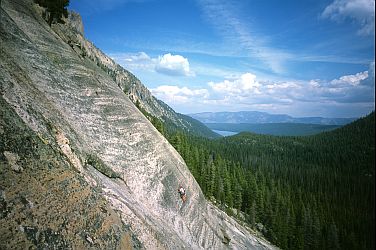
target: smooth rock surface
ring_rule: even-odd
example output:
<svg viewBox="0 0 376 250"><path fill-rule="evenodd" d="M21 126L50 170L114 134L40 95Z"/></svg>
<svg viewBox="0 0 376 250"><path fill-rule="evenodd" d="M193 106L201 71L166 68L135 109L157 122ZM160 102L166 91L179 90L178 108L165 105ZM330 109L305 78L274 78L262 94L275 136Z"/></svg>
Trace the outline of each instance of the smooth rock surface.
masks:
<svg viewBox="0 0 376 250"><path fill-rule="evenodd" d="M28 0L2 0L0 42L1 124L2 138L12 138L10 119L19 119L19 128L16 132L28 131L22 140L1 144L1 166L10 171L1 171L1 189L6 195L6 202L2 197L2 211L0 235L2 244L13 247L46 244L54 244L58 247L108 248L185 249L273 249L274 247L264 240L256 237L230 217L206 201L201 190L178 153L141 113L119 87L112 77L73 44L65 36L70 32L61 32L63 25L54 25L52 30L41 17L41 8ZM18 154L24 170L19 174L7 168L6 151ZM186 203L182 204L177 192L179 184L186 186L188 198ZM28 213L25 207L41 211L27 219L17 219L20 214ZM9 211L8 199L21 199L21 204ZM25 140L33 140L22 150L14 150ZM35 188L29 188L28 183L35 182ZM6 226L12 229L12 234L3 234L9 230ZM2 114L11 114L10 118L5 119ZM17 198L23 192L25 199ZM20 156L24 149L29 153ZM42 201L43 196L47 196L47 202ZM96 215L100 217L97 227ZM43 155L38 151L45 148ZM103 209L105 216L99 216ZM81 220L86 222L75 224Z"/></svg>
<svg viewBox="0 0 376 250"><path fill-rule="evenodd" d="M102 249L123 249L142 248L141 244L129 229L129 225L123 222L120 217L99 192L92 187L69 163L66 158L61 155L57 146L53 144L47 144L23 122L10 105L0 95L0 123L5 132L1 135L0 148L0 249L87 249L91 248ZM16 164L24 170L21 171L13 171L12 164Z"/></svg>

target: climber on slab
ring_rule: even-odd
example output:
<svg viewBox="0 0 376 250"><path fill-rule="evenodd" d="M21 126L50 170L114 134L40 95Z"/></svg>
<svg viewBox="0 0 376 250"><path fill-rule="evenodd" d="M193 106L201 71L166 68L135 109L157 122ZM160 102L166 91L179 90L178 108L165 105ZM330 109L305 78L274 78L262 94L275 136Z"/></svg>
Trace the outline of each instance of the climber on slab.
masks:
<svg viewBox="0 0 376 250"><path fill-rule="evenodd" d="M178 194L179 193L181 198L183 202L183 204L186 200L186 192L184 188L182 186L181 184L178 190Z"/></svg>

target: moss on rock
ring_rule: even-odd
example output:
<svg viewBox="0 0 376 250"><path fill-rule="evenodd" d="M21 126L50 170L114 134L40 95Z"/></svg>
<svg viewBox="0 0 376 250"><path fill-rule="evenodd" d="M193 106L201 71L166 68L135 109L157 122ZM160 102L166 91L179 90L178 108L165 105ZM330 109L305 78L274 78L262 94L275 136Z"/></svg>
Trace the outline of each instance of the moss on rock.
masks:
<svg viewBox="0 0 376 250"><path fill-rule="evenodd" d="M94 168L103 174L110 178L120 178L120 175L114 171L103 162L100 158L95 155L91 154L89 154L86 160L86 164L93 166Z"/></svg>

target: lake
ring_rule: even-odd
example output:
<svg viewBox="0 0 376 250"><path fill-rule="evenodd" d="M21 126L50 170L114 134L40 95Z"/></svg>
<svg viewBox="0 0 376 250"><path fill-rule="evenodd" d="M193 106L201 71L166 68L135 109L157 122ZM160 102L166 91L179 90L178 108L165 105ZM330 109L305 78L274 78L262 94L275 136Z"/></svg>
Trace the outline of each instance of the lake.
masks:
<svg viewBox="0 0 376 250"><path fill-rule="evenodd" d="M227 131L219 130L211 130L214 132L219 134L223 136L230 136L238 134L238 132Z"/></svg>

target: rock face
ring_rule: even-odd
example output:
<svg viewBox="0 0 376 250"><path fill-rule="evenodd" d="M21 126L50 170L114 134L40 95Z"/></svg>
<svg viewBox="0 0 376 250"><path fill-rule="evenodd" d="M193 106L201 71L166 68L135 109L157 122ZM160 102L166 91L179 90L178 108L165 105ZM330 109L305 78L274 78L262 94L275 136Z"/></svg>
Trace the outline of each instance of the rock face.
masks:
<svg viewBox="0 0 376 250"><path fill-rule="evenodd" d="M1 114L0 173L0 248L72 248L127 249L134 248L157 249L198 249L202 248L221 249L274 249L267 241L256 237L234 220L206 201L199 187L181 157L167 141L141 113L119 87L119 82L90 59L88 50L86 55L66 38L70 32L63 32L63 25L54 25L52 30L41 17L41 9L30 0L1 0L0 51ZM178 184L183 184L187 190L188 198L186 204L182 204L177 193ZM123 82L132 81L133 77L124 77Z"/></svg>
<svg viewBox="0 0 376 250"><path fill-rule="evenodd" d="M82 20L81 16L79 14L72 11L70 12L69 13L68 18L66 21L68 26L70 26L74 32L76 32L82 35L83 37L84 33L84 32Z"/></svg>
<svg viewBox="0 0 376 250"><path fill-rule="evenodd" d="M1 113L0 124L1 129L0 158L0 249L8 249L12 248L19 249L69 249L74 248L85 249L89 248L112 249L123 249L138 248L142 245L132 234L125 223L121 221L120 217L109 205L106 201L69 163L66 158L59 154L58 145L29 129L8 103L0 96Z"/></svg>

